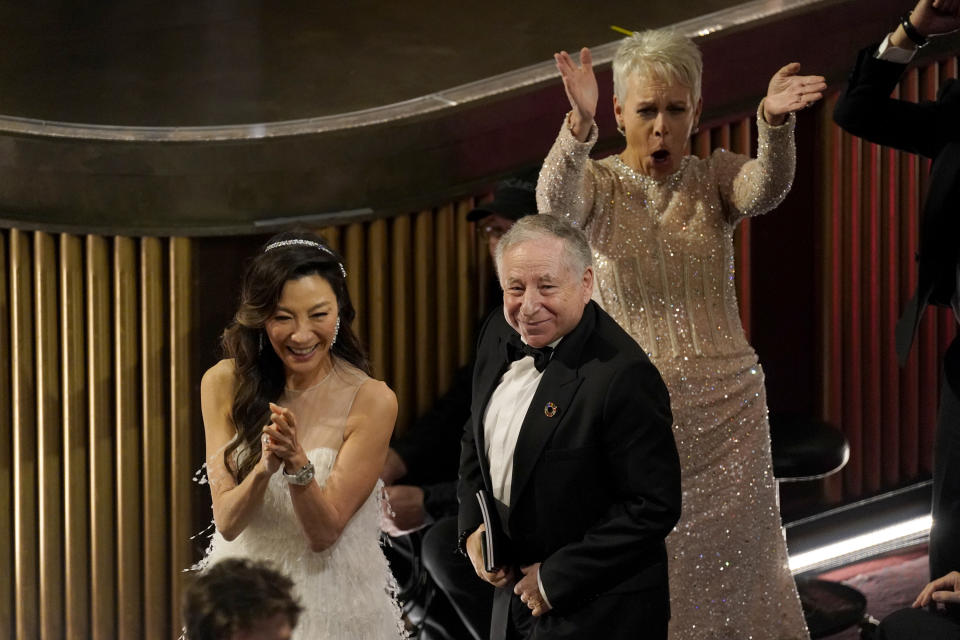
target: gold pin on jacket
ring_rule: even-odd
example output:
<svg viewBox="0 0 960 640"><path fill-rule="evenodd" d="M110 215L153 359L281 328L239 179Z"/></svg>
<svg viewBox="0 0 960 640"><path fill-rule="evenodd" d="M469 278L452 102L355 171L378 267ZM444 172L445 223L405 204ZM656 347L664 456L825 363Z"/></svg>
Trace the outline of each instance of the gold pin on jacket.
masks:
<svg viewBox="0 0 960 640"><path fill-rule="evenodd" d="M553 417L557 414L558 406L552 402L548 402L544 408L544 413L548 418Z"/></svg>

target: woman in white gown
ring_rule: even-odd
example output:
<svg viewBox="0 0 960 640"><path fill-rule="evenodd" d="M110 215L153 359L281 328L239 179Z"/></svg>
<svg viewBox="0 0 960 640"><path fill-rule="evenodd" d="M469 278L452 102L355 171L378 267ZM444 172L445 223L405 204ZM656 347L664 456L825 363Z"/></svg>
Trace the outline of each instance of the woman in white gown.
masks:
<svg viewBox="0 0 960 640"><path fill-rule="evenodd" d="M201 569L225 557L238 556L266 560L293 579L304 610L294 636L298 640L330 639L383 639L404 637L395 584L379 544L379 472L384 462L397 413L396 397L386 385L367 376L368 362L350 325L355 313L349 299L341 259L315 235L287 233L274 237L252 261L244 275L239 310L222 338L226 357L205 373L201 385L208 472L216 530Z"/></svg>
<svg viewBox="0 0 960 640"><path fill-rule="evenodd" d="M792 112L819 100L826 86L821 76L798 76L800 64L788 64L774 75L758 111L759 151L755 159L721 150L704 159L690 156L690 137L701 112L701 53L689 39L671 30L653 30L626 38L614 58L614 112L627 144L623 152L594 162L588 155L598 135L594 119L599 94L588 48L582 50L580 66L563 51L555 56L572 107L543 166L537 189L538 209L565 216L585 231L594 251L598 301L645 350L662 375L670 393L676 442L682 466L682 517L667 541L671 603L670 640L740 639L805 640L809 637L787 559L771 465L769 431L762 370L740 324L733 275L733 232L739 220L770 211L791 188L795 160Z"/></svg>

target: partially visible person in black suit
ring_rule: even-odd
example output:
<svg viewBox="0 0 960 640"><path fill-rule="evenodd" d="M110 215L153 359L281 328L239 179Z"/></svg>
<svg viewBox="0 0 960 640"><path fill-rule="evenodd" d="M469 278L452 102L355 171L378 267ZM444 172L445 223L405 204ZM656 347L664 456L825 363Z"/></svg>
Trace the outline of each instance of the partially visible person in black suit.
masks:
<svg viewBox="0 0 960 640"><path fill-rule="evenodd" d="M425 620L419 622L426 626L423 638L445 635L458 639L468 634L475 640L488 637L492 594L492 587L474 579L471 565L457 550L457 506L456 486L462 428L470 416L471 385L473 362L457 371L448 391L400 437L392 443L381 476L385 483L386 505L382 523L383 530L395 540L387 551L400 583L422 584L425 593L410 596L426 601L433 581L454 608L455 614L451 620L441 596L433 597ZM467 214L467 220L475 223L478 233L489 249L492 259L499 240L519 218L537 213L535 194L538 169L500 181L495 188L492 200L479 204ZM403 567L416 567L418 546L428 577L421 583Z"/></svg>
<svg viewBox="0 0 960 640"><path fill-rule="evenodd" d="M951 307L960 320L960 194L960 83L950 79L943 84L936 101L912 103L890 97L908 63L929 38L960 29L960 0L920 0L911 13L901 16L901 24L880 43L862 50L834 113L835 121L849 132L870 141L924 156L933 160L921 225L917 287L896 328L896 344L901 364L905 362L925 308L930 305ZM934 520L930 541L930 568L932 580L960 567L960 397L960 340L955 339L946 351L934 455L932 516ZM954 616L958 613L956 605L950 608Z"/></svg>
<svg viewBox="0 0 960 640"><path fill-rule="evenodd" d="M917 597L911 608L900 610L884 618L876 632L875 640L955 640L960 637L960 621L935 609L938 602L947 605L960 605L960 573L954 571L929 583ZM920 607L930 607L932 611L924 610Z"/></svg>
<svg viewBox="0 0 960 640"><path fill-rule="evenodd" d="M504 311L491 314L480 333L473 384L472 417L464 434L458 491L460 544L480 578L495 586L490 638L666 638L670 615L665 538L680 517L680 465L673 435L668 392L660 376L638 344L591 299L594 283L591 251L583 234L565 220L545 214L519 220L500 241L495 259L504 299ZM475 493L483 488L495 498L514 563L487 573L481 553L482 515Z"/></svg>

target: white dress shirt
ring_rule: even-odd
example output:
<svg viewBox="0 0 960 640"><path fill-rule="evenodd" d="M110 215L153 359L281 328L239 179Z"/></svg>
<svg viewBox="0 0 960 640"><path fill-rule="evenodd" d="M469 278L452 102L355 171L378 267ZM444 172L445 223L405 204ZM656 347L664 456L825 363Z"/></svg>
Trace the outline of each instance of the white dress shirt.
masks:
<svg viewBox="0 0 960 640"><path fill-rule="evenodd" d="M509 506L511 489L514 452L522 424L542 377L542 372L537 371L532 357L528 356L513 362L504 374L489 400L484 417L484 441L489 467L493 496L505 505Z"/></svg>
<svg viewBox="0 0 960 640"><path fill-rule="evenodd" d="M513 362L502 376L487 405L483 419L485 452L488 460L493 496L505 505L509 506L512 483L513 459L517 440L525 417L544 373L536 370L532 356L527 356ZM551 607L538 571L537 578L540 594L546 606ZM561 338L548 345L553 349L560 343Z"/></svg>
<svg viewBox="0 0 960 640"><path fill-rule="evenodd" d="M898 47L891 44L891 38L893 34L891 33L881 42L875 55L876 58L900 64L908 64L914 57L917 50Z"/></svg>

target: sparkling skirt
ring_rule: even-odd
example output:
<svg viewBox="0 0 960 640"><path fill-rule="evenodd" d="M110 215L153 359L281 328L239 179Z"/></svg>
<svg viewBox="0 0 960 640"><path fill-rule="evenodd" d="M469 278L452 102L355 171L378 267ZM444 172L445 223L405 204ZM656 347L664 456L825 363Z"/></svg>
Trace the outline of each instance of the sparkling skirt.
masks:
<svg viewBox="0 0 960 640"><path fill-rule="evenodd" d="M763 372L752 350L734 356L660 359L656 363L670 391L676 441L681 461L683 498L681 519L667 539L671 601L670 639L792 640L809 638L795 584L788 567L785 539L780 518L777 488L773 474Z"/></svg>

